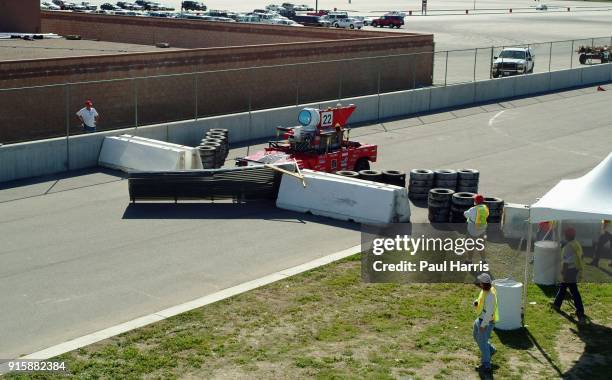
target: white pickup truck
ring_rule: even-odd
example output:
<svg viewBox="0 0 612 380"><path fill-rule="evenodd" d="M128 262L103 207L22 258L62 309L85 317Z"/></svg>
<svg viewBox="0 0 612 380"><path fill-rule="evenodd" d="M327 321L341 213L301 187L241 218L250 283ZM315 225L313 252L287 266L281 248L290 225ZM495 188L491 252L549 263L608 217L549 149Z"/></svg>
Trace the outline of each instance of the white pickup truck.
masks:
<svg viewBox="0 0 612 380"><path fill-rule="evenodd" d="M507 76L531 73L533 72L535 60L535 56L531 48L524 48L520 47L518 48L504 48L500 54L494 58L491 71L491 77L496 78L502 76Z"/></svg>
<svg viewBox="0 0 612 380"><path fill-rule="evenodd" d="M363 21L350 17L345 13L343 14L339 12L337 13L331 13L326 16L325 15L325 19L329 21L332 27L340 28L357 29L361 29L364 25Z"/></svg>

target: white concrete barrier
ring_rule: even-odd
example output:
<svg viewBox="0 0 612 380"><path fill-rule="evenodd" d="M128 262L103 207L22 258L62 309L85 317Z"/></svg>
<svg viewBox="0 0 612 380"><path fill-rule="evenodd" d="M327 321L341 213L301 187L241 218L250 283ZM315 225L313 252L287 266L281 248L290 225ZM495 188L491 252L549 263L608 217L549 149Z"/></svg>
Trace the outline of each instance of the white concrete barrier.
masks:
<svg viewBox="0 0 612 380"><path fill-rule="evenodd" d="M444 109L474 103L475 94L475 90L474 88L475 84L474 82L452 85L445 87L437 87L431 88L431 98L430 109Z"/></svg>
<svg viewBox="0 0 612 380"><path fill-rule="evenodd" d="M514 91L514 96L521 96L525 95L543 93L549 91L550 85L550 77L549 73L539 73L537 74L519 75L513 79L515 84Z"/></svg>
<svg viewBox="0 0 612 380"><path fill-rule="evenodd" d="M302 170L306 186L304 187L301 181L291 176L283 175L276 204L278 208L300 212L306 212L335 219L368 224L386 224L400 222L408 222L410 218L410 207L406 188L339 176L334 174L324 173L308 170Z"/></svg>
<svg viewBox="0 0 612 380"><path fill-rule="evenodd" d="M518 76L512 77L500 78L475 82L475 95L474 100L476 103L492 101L492 100L505 99L514 97L514 81Z"/></svg>
<svg viewBox="0 0 612 380"><path fill-rule="evenodd" d="M202 169L202 164L199 158L199 154L196 148L183 146L140 137L136 137L129 135L105 137L98 161L99 165L128 172L133 170L142 171L163 171L193 169Z"/></svg>

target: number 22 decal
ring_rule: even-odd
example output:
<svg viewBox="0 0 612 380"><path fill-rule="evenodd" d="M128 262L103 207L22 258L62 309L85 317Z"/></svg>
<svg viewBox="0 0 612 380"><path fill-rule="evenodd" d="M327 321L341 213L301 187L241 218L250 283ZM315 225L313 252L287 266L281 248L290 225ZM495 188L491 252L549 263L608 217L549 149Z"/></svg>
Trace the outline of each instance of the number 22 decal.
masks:
<svg viewBox="0 0 612 380"><path fill-rule="evenodd" d="M331 126L333 121L333 112L324 112L320 114L322 119L321 125L322 127Z"/></svg>

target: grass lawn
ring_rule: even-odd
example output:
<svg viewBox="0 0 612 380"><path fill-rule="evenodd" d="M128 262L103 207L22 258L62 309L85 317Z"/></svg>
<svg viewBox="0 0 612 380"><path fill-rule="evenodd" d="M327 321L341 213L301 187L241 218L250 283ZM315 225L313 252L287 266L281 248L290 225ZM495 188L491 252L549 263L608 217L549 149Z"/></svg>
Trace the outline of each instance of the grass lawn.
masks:
<svg viewBox="0 0 612 380"><path fill-rule="evenodd" d="M74 378L92 379L249 378L291 379L302 378L340 378L473 379L479 377L473 368L479 364L477 348L471 337L471 328L475 315L471 306L478 290L471 284L366 284L361 281L360 258L355 256L119 336L59 357L67 362ZM581 290L591 323L580 327L571 321L571 306L564 304L563 309L567 314L559 315L547 306L555 289L529 286L530 300L527 316L528 328L508 333L495 332L492 340L499 350L494 359L494 377L506 379L543 379L564 377L580 379L607 379L612 369L612 321L610 314L612 303L612 286L608 284L581 284ZM9 379L28 378L62 378L45 375L9 375Z"/></svg>

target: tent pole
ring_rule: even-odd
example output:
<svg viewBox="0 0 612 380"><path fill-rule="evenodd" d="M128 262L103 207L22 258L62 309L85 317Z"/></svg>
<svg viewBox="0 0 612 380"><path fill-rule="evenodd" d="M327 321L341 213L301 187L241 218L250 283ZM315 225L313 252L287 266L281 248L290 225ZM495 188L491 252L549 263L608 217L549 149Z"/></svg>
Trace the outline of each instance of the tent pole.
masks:
<svg viewBox="0 0 612 380"><path fill-rule="evenodd" d="M522 325L525 326L525 318L527 306L527 301L528 293L527 289L528 283L528 272L529 262L531 254L532 234L532 230L530 212L532 210L529 210L529 216L527 222L527 241L526 252L524 273L523 294L523 308L521 316L522 318Z"/></svg>

